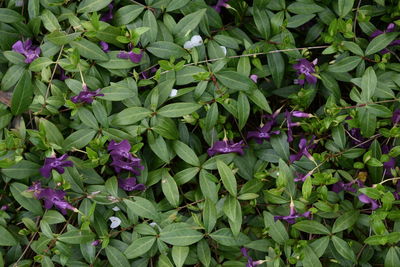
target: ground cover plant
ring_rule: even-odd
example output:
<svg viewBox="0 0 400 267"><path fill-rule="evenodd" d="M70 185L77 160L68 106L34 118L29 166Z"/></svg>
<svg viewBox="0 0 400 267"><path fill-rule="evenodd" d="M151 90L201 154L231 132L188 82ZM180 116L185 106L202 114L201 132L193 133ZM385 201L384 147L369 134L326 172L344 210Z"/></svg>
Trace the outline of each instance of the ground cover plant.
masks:
<svg viewBox="0 0 400 267"><path fill-rule="evenodd" d="M397 52L400 42L400 3L396 0L218 0L114 0L4 0L0 5L0 266L257 266L400 266L400 190L398 160L400 153L400 109L398 96L400 87L400 58Z"/></svg>

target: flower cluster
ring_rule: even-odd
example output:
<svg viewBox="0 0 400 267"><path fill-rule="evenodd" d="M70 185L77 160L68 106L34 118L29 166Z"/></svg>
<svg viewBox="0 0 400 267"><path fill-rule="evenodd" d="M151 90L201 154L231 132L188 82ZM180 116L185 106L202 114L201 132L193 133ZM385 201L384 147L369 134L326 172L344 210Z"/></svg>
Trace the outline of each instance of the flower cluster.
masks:
<svg viewBox="0 0 400 267"><path fill-rule="evenodd" d="M84 83L82 91L76 96L71 97L71 101L74 103L86 103L91 104L96 96L104 96L104 94L100 93L101 88L94 91L90 91L86 85Z"/></svg>
<svg viewBox="0 0 400 267"><path fill-rule="evenodd" d="M25 63L29 63L33 62L36 58L38 58L41 52L41 51L40 47L34 46L32 45L32 41L28 39L29 40L23 41L18 41L12 46L12 50L25 56Z"/></svg>

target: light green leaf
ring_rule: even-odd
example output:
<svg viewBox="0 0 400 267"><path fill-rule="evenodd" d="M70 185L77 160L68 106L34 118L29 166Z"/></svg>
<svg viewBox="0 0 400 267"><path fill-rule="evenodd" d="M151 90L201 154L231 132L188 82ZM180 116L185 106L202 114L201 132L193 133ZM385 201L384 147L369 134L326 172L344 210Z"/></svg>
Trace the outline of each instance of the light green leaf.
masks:
<svg viewBox="0 0 400 267"><path fill-rule="evenodd" d="M39 170L41 166L33 162L25 160L21 160L21 161L14 165L10 167L1 169L1 172L7 176L11 178L17 179L21 179L28 178L34 176L39 175Z"/></svg>
<svg viewBox="0 0 400 267"><path fill-rule="evenodd" d="M337 218L334 224L332 229L332 233L336 233L348 229L354 225L357 221L359 216L359 211L347 211L349 212L345 212L344 214Z"/></svg>
<svg viewBox="0 0 400 267"><path fill-rule="evenodd" d="M150 250L156 240L156 237L152 236L145 236L147 237L142 237L134 240L126 249L124 252L125 256L129 259L133 259L142 256L148 251Z"/></svg>
<svg viewBox="0 0 400 267"><path fill-rule="evenodd" d="M173 147L178 156L184 161L191 165L196 166L200 166L200 162L196 154L195 153L189 146L182 142L178 140L177 140L173 142Z"/></svg>
<svg viewBox="0 0 400 267"><path fill-rule="evenodd" d="M190 14L186 15L179 21L174 29L174 34L175 34L180 37L186 36L192 31L196 28L202 19L206 12L205 8L196 11Z"/></svg>
<svg viewBox="0 0 400 267"><path fill-rule="evenodd" d="M112 121L113 124L118 126L129 125L133 124L149 116L152 112L149 110L145 108L141 107L131 107L125 109L116 115L115 116Z"/></svg>
<svg viewBox="0 0 400 267"><path fill-rule="evenodd" d="M361 58L357 56L350 56L344 58L339 61L335 62L333 65L329 66L328 71L332 72L336 72L340 73L343 72L347 72L356 68L358 64L362 61L362 58Z"/></svg>
<svg viewBox="0 0 400 267"><path fill-rule="evenodd" d="M130 211L138 216L158 221L160 217L157 210L153 203L148 200L144 198L135 196L134 198L133 196L133 200L134 201L125 199L124 202L127 206Z"/></svg>
<svg viewBox="0 0 400 267"><path fill-rule="evenodd" d="M173 56L176 60L177 59L186 55L187 54L185 50L181 47L174 43L165 41L157 41L159 42L150 43L152 44L148 45L146 49L152 54L157 57L164 59L169 59Z"/></svg>
<svg viewBox="0 0 400 267"><path fill-rule="evenodd" d="M33 91L30 72L26 71L24 71L24 73L14 89L13 95L11 101L11 111L14 115L18 115L21 114L27 110L32 102Z"/></svg>
<svg viewBox="0 0 400 267"><path fill-rule="evenodd" d="M300 231L313 234L330 234L330 232L325 226L318 222L313 220L303 220L293 225L293 227L299 230Z"/></svg>
<svg viewBox="0 0 400 267"><path fill-rule="evenodd" d="M1 225L0 226L0 237L1 235L0 242L0 246L14 246L18 244L18 242L17 241L9 231Z"/></svg>
<svg viewBox="0 0 400 267"><path fill-rule="evenodd" d="M237 184L236 179L232 171L223 161L218 160L216 161L219 174L221 178L223 184L225 188L232 196L236 197L237 195Z"/></svg>
<svg viewBox="0 0 400 267"><path fill-rule="evenodd" d="M188 246L197 242L203 238L203 234L193 229L191 225L184 223L174 223L168 225L161 230L159 239L167 243L176 246Z"/></svg>
<svg viewBox="0 0 400 267"><path fill-rule="evenodd" d="M390 33L385 33L380 35L376 37L371 41L369 43L365 51L365 55L367 56L375 53L385 48L397 37L399 33L397 32L394 32Z"/></svg>
<svg viewBox="0 0 400 267"><path fill-rule="evenodd" d="M370 101L375 92L377 84L377 77L373 68L374 67L368 67L365 72L363 76L362 75L361 86L362 91L361 93L361 97L363 101Z"/></svg>
<svg viewBox="0 0 400 267"><path fill-rule="evenodd" d="M166 170L163 172L163 176L161 182L162 190L166 198L170 204L174 207L178 207L179 203L179 196L180 196L179 192L178 187L173 177Z"/></svg>
<svg viewBox="0 0 400 267"><path fill-rule="evenodd" d="M87 59L103 61L108 61L109 59L108 55L104 52L103 52L99 46L94 43L83 38L78 41L74 41L70 42L71 47L76 48L79 52L81 56L87 58Z"/></svg>
<svg viewBox="0 0 400 267"><path fill-rule="evenodd" d="M83 0L79 5L77 11L78 13L93 12L98 11L104 8L113 1L111 0Z"/></svg>
<svg viewBox="0 0 400 267"><path fill-rule="evenodd" d="M192 113L202 107L202 106L196 103L172 103L174 104L169 104L165 106L160 108L156 113L162 116L172 118L176 118L184 116Z"/></svg>
<svg viewBox="0 0 400 267"><path fill-rule="evenodd" d="M171 254L176 267L182 267L189 253L189 247L185 246L173 246Z"/></svg>
<svg viewBox="0 0 400 267"><path fill-rule="evenodd" d="M109 245L105 249L106 255L109 262L112 266L117 267L129 267L131 266L129 262L125 256L120 250Z"/></svg>
<svg viewBox="0 0 400 267"><path fill-rule="evenodd" d="M222 71L215 74L215 75L220 82L225 86L230 89L242 91L246 91L250 90L250 88L254 86L254 84L252 80L244 75L234 71Z"/></svg>

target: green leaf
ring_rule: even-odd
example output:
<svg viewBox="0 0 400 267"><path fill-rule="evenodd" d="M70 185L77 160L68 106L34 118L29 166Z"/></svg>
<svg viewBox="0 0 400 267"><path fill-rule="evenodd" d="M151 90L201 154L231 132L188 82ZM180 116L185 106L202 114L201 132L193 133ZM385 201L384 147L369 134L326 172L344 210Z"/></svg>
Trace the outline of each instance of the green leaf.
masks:
<svg viewBox="0 0 400 267"><path fill-rule="evenodd" d="M202 107L202 106L196 103L172 103L174 104L169 104L165 106L160 108L157 112L159 115L170 118L176 118L184 116L192 113Z"/></svg>
<svg viewBox="0 0 400 267"><path fill-rule="evenodd" d="M222 71L215 74L215 75L220 82L225 86L230 89L242 91L246 91L250 90L250 88L254 86L254 84L252 80L244 75L234 71Z"/></svg>
<svg viewBox="0 0 400 267"><path fill-rule="evenodd" d="M376 37L371 41L369 43L365 51L365 55L367 56L375 53L385 48L397 37L399 33L397 32L394 32L390 33L385 33L380 35Z"/></svg>
<svg viewBox="0 0 400 267"><path fill-rule="evenodd" d="M172 140L175 140L179 138L179 133L175 123L172 119L159 116L157 118L157 123L152 129L157 133L165 138Z"/></svg>
<svg viewBox="0 0 400 267"><path fill-rule="evenodd" d="M357 221L359 216L359 211L348 211L336 219L332 229L332 233L336 233L348 229L354 225Z"/></svg>
<svg viewBox="0 0 400 267"><path fill-rule="evenodd" d="M272 53L268 54L267 53L268 65L270 69L273 80L277 88L280 88L285 72L285 63L283 57L281 53Z"/></svg>
<svg viewBox="0 0 400 267"><path fill-rule="evenodd" d="M179 9L187 5L190 1L191 0L178 0L174 1L169 2L169 3L166 10L168 12L169 12Z"/></svg>
<svg viewBox="0 0 400 267"><path fill-rule="evenodd" d="M41 120L40 118L40 125L39 123L40 129L44 128L47 140L49 141L47 142L53 143L61 147L64 141L64 140L63 136L59 130L56 125L55 125L49 121L42 118Z"/></svg>
<svg viewBox="0 0 400 267"><path fill-rule="evenodd" d="M189 247L185 246L184 247L180 246L173 246L171 253L172 255L173 260L175 264L175 266L180 267L182 267L189 253Z"/></svg>
<svg viewBox="0 0 400 267"><path fill-rule="evenodd" d="M148 200L144 198L135 196L133 199L135 201L125 199L124 202L132 213L144 218L152 219L153 220L158 221L160 217L158 212L156 208L153 203Z"/></svg>
<svg viewBox="0 0 400 267"><path fill-rule="evenodd" d="M300 14L302 15L297 15L293 16L288 19L287 28L296 28L304 24L309 21L315 17L315 14Z"/></svg>
<svg viewBox="0 0 400 267"><path fill-rule="evenodd" d="M73 133L66 138L63 143L63 147L64 151L67 151L72 149L73 148L80 149L86 146L94 137L96 133L96 131L91 129L81 129Z"/></svg>
<svg viewBox="0 0 400 267"><path fill-rule="evenodd" d="M112 2L112 0L83 0L79 5L77 11L78 13L93 12L98 11L104 8Z"/></svg>
<svg viewBox="0 0 400 267"><path fill-rule="evenodd" d="M0 242L0 246L15 246L19 243L17 241L9 231L1 225L0 226L0 237L1 235Z"/></svg>
<svg viewBox="0 0 400 267"><path fill-rule="evenodd" d="M40 201L35 199L29 198L27 198L21 194L29 188L25 185L20 183L12 183L10 188L12 195L14 198L21 206L30 211L35 215L42 215L43 213L42 205Z"/></svg>
<svg viewBox="0 0 400 267"><path fill-rule="evenodd" d="M186 15L179 21L174 29L174 34L179 37L188 36L190 32L192 32L198 25L202 19L206 12L205 8L198 10L197 11L190 14Z"/></svg>
<svg viewBox="0 0 400 267"><path fill-rule="evenodd" d="M24 20L24 18L22 15L15 11L7 8L0 8L0 22L9 23L14 23L19 22Z"/></svg>
<svg viewBox="0 0 400 267"><path fill-rule="evenodd" d="M130 125L142 120L147 117L152 113L151 111L145 108L141 107L131 107L125 109L113 117L112 124L120 126L126 125Z"/></svg>
<svg viewBox="0 0 400 267"><path fill-rule="evenodd" d="M320 261L318 256L317 256L312 248L306 245L303 249L304 255L304 259L302 260L303 266L309 266L318 267L322 267L322 265Z"/></svg>
<svg viewBox="0 0 400 267"><path fill-rule="evenodd" d="M318 222L313 220L303 220L305 221L301 221L293 225L293 227L303 232L304 232L312 234L326 234L326 235L330 234L330 232L325 226Z"/></svg>
<svg viewBox="0 0 400 267"><path fill-rule="evenodd" d="M41 19L45 28L50 32L61 30L61 27L58 21L56 16L49 10L48 9L44 9L40 17L41 17Z"/></svg>
<svg viewBox="0 0 400 267"><path fill-rule="evenodd" d="M19 53L12 51L4 51L3 54L6 59L7 57L7 60L14 64L25 64L25 56Z"/></svg>
<svg viewBox="0 0 400 267"><path fill-rule="evenodd" d="M184 161L191 165L196 166L200 166L200 162L196 154L195 153L189 146L182 142L178 140L176 140L175 142L174 140L173 146L174 150L179 157Z"/></svg>
<svg viewBox="0 0 400 267"><path fill-rule="evenodd" d="M125 256L120 250L109 245L105 249L106 255L109 262L112 266L117 267L129 267L131 266L129 262Z"/></svg>
<svg viewBox="0 0 400 267"><path fill-rule="evenodd" d="M369 137L373 135L375 133L377 120L375 115L364 107L358 109L359 114L358 119L359 125L360 123L361 134L365 137Z"/></svg>
<svg viewBox="0 0 400 267"><path fill-rule="evenodd" d="M256 90L251 90L250 92L246 92L247 95L253 103L254 103L263 110L271 114L272 112L272 111L267 100L265 96L259 89L254 89Z"/></svg>
<svg viewBox="0 0 400 267"><path fill-rule="evenodd" d="M362 91L361 93L361 97L363 101L370 101L375 92L377 84L377 77L373 68L374 67L368 67L363 76L362 75L361 86Z"/></svg>
<svg viewBox="0 0 400 267"><path fill-rule="evenodd" d="M11 110L12 114L17 115L21 114L27 110L32 102L33 91L30 72L26 71L24 71L24 73L14 89L13 95L11 101Z"/></svg>
<svg viewBox="0 0 400 267"><path fill-rule="evenodd" d="M345 17L352 9L354 4L354 0L338 0L338 15L341 17Z"/></svg>
<svg viewBox="0 0 400 267"><path fill-rule="evenodd" d="M342 124L340 124L337 126L332 128L332 136L335 143L342 151L346 146L346 141L347 141L345 132L344 128Z"/></svg>
<svg viewBox="0 0 400 267"><path fill-rule="evenodd" d="M222 245L227 246L233 247L242 246L250 242L250 239L245 235L241 233L236 237L233 236L232 231L228 228L222 228L210 234L210 237L218 243Z"/></svg>
<svg viewBox="0 0 400 267"><path fill-rule="evenodd" d="M346 241L337 237L338 236L333 235L331 239L335 248L341 256L345 257L344 258L349 260L353 262L356 262L356 257L353 250L351 248Z"/></svg>
<svg viewBox="0 0 400 267"><path fill-rule="evenodd" d="M210 265L211 261L211 251L209 246L207 242L203 239L197 243L197 255L201 263L206 267L207 267Z"/></svg>
<svg viewBox="0 0 400 267"><path fill-rule="evenodd" d="M211 130L217 122L218 118L218 106L217 102L213 102L215 103L211 104L210 108L207 112L207 114L205 120L205 129L207 130Z"/></svg>
<svg viewBox="0 0 400 267"><path fill-rule="evenodd" d="M312 13L316 13L324 11L324 8L316 4L312 3L306 3L298 2L294 2L287 7L288 11L297 14L304 14L306 15Z"/></svg>
<svg viewBox="0 0 400 267"><path fill-rule="evenodd" d="M129 59L118 58L119 51L111 51L107 53L109 60L107 61L100 62L97 64L104 68L112 70L121 70L130 69L134 67L139 65L139 63L134 63ZM112 86L114 85L105 88L111 88L116 86ZM104 96L103 99L106 99L107 96ZM104 89L103 88L102 93L104 93ZM124 99L119 99L122 100Z"/></svg>
<svg viewBox="0 0 400 267"><path fill-rule="evenodd" d="M271 29L270 28L270 20L268 14L265 10L260 9L256 7L253 7L253 16L255 24L259 32L264 39L268 40L269 38Z"/></svg>
<svg viewBox="0 0 400 267"><path fill-rule="evenodd" d="M51 59L44 57L40 57L36 59L29 65L29 70L36 72L38 72L50 65L54 63L53 62Z"/></svg>
<svg viewBox="0 0 400 267"><path fill-rule="evenodd" d="M116 26L120 26L128 24L135 20L142 12L144 9L144 7L139 5L126 5L116 11L114 15L114 22Z"/></svg>
<svg viewBox="0 0 400 267"><path fill-rule="evenodd" d="M152 54L157 57L164 59L169 59L173 56L176 60L177 59L186 55L187 54L185 50L181 47L174 43L165 41L157 41L159 42L150 43L152 44L148 45L146 49Z"/></svg>
<svg viewBox="0 0 400 267"><path fill-rule="evenodd" d="M65 45L69 43L79 37L82 34L79 32L72 33L70 34L66 34L63 32L58 31L54 31L49 34L45 36L45 39L49 41L54 44L61 46L61 45Z"/></svg>
<svg viewBox="0 0 400 267"><path fill-rule="evenodd" d="M79 118L82 122L85 125L93 129L98 130L99 128L97 121L95 117L92 112L88 109L84 107L81 107L79 108L77 113Z"/></svg>
<svg viewBox="0 0 400 267"><path fill-rule="evenodd" d="M165 171L164 170L163 175L161 182L162 190L166 198L170 204L174 207L178 207L179 203L179 196L180 196L179 192L178 187L174 179L168 172L169 171Z"/></svg>
<svg viewBox="0 0 400 267"><path fill-rule="evenodd" d="M171 159L170 153L168 150L167 144L166 143L162 136L155 137L155 136L151 131L147 131L147 141L152 151L162 160L166 163L169 163Z"/></svg>
<svg viewBox="0 0 400 267"><path fill-rule="evenodd" d="M125 256L129 259L133 259L142 256L151 249L151 248L156 240L156 237L152 236L145 236L147 237L142 237L134 240L126 249L124 252Z"/></svg>
<svg viewBox="0 0 400 267"><path fill-rule="evenodd" d="M70 42L71 47L76 48L81 56L87 58L87 59L103 61L108 61L109 59L108 55L104 52L103 52L99 46L92 42L83 38L78 41L74 41Z"/></svg>
<svg viewBox="0 0 400 267"><path fill-rule="evenodd" d="M270 142L274 151L280 156L283 160L288 161L290 156L289 145L288 141L287 143L287 138L286 134L282 133L279 135L273 135L270 140Z"/></svg>
<svg viewBox="0 0 400 267"><path fill-rule="evenodd" d="M223 161L219 160L216 161L219 174L221 178L223 184L225 188L232 196L236 197L237 195L237 184L236 179L232 171Z"/></svg>
<svg viewBox="0 0 400 267"><path fill-rule="evenodd" d="M25 70L26 66L24 65L14 65L10 67L4 75L1 81L1 89L5 91L9 90L12 86L14 86L17 82L21 80L22 75L24 75L26 71Z"/></svg>
<svg viewBox="0 0 400 267"><path fill-rule="evenodd" d="M236 236L239 234L242 222L242 213L240 204L238 200L230 195L228 195L225 200L223 208L224 214L228 217L228 221L231 229L234 236Z"/></svg>
<svg viewBox="0 0 400 267"><path fill-rule="evenodd" d="M203 238L203 234L193 229L193 226L185 223L174 223L168 225L161 230L159 238L166 243L176 246L188 246L197 242Z"/></svg>
<svg viewBox="0 0 400 267"><path fill-rule="evenodd" d="M212 231L216 223L217 219L217 211L214 202L207 198L206 199L203 210L203 222L206 230L209 234Z"/></svg>
<svg viewBox="0 0 400 267"><path fill-rule="evenodd" d="M345 58L338 61L333 64L334 65L329 66L328 71L338 73L347 72L354 69L362 60L363 59L357 56L350 56Z"/></svg>
<svg viewBox="0 0 400 267"><path fill-rule="evenodd" d="M249 116L250 112L250 105L247 96L241 92L239 92L237 104L238 115L238 119L239 129L241 130L245 126Z"/></svg>
<svg viewBox="0 0 400 267"><path fill-rule="evenodd" d="M386 255L385 260L384 266L387 267L396 267L400 266L400 260L397 250L398 252L398 247L390 247Z"/></svg>
<svg viewBox="0 0 400 267"><path fill-rule="evenodd" d="M94 240L95 236L93 233L87 230L72 230L70 231L65 233L59 236L57 239L62 242L69 244L77 244L86 243Z"/></svg>
<svg viewBox="0 0 400 267"><path fill-rule="evenodd" d="M43 216L42 221L44 221L48 223L49 224L56 224L61 223L66 221L63 215L58 212L59 211L51 210L46 210L45 214Z"/></svg>
<svg viewBox="0 0 400 267"><path fill-rule="evenodd" d="M279 220L275 222L274 217L268 212L264 211L263 215L265 227L269 228L268 234L270 235L273 240L279 244L284 244L289 238L288 234L286 230L281 221L279 221Z"/></svg>
<svg viewBox="0 0 400 267"><path fill-rule="evenodd" d="M355 42L343 41L343 46L355 54L360 56L364 56L364 52L363 51L358 44L354 43ZM347 2L353 1L351 0L349 1L345 0L341 0Z"/></svg>
<svg viewBox="0 0 400 267"><path fill-rule="evenodd" d="M25 160L21 160L16 164L10 167L1 169L1 172L7 176L11 178L17 179L21 179L28 178L34 176L39 175L39 169L41 166L37 164L30 161Z"/></svg>

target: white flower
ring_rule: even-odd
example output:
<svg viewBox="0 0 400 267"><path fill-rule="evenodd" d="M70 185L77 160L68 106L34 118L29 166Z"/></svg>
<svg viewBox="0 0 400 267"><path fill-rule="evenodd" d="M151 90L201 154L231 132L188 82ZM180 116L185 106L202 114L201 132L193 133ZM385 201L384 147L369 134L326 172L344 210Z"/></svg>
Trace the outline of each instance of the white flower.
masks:
<svg viewBox="0 0 400 267"><path fill-rule="evenodd" d="M191 39L191 40L185 42L184 44L184 48L187 49L192 49L192 48L197 46L201 46L203 43L202 37L199 35L194 35Z"/></svg>
<svg viewBox="0 0 400 267"><path fill-rule="evenodd" d="M177 89L172 89L169 96L171 97L175 97L177 95L178 91Z"/></svg>
<svg viewBox="0 0 400 267"><path fill-rule="evenodd" d="M117 217L110 217L109 219L111 222L110 228L113 229L117 228L121 223L121 219L120 219Z"/></svg>
<svg viewBox="0 0 400 267"><path fill-rule="evenodd" d="M190 41L186 41L184 44L184 48L186 49L190 49L194 47L191 41L189 40Z"/></svg>
<svg viewBox="0 0 400 267"><path fill-rule="evenodd" d="M149 224L150 226L154 228L157 224L156 222L153 222Z"/></svg>
<svg viewBox="0 0 400 267"><path fill-rule="evenodd" d="M114 211L120 211L120 208L117 206L116 206L111 209Z"/></svg>
<svg viewBox="0 0 400 267"><path fill-rule="evenodd" d="M220 47L222 50L225 56L227 55L227 50L225 46L220 46Z"/></svg>

